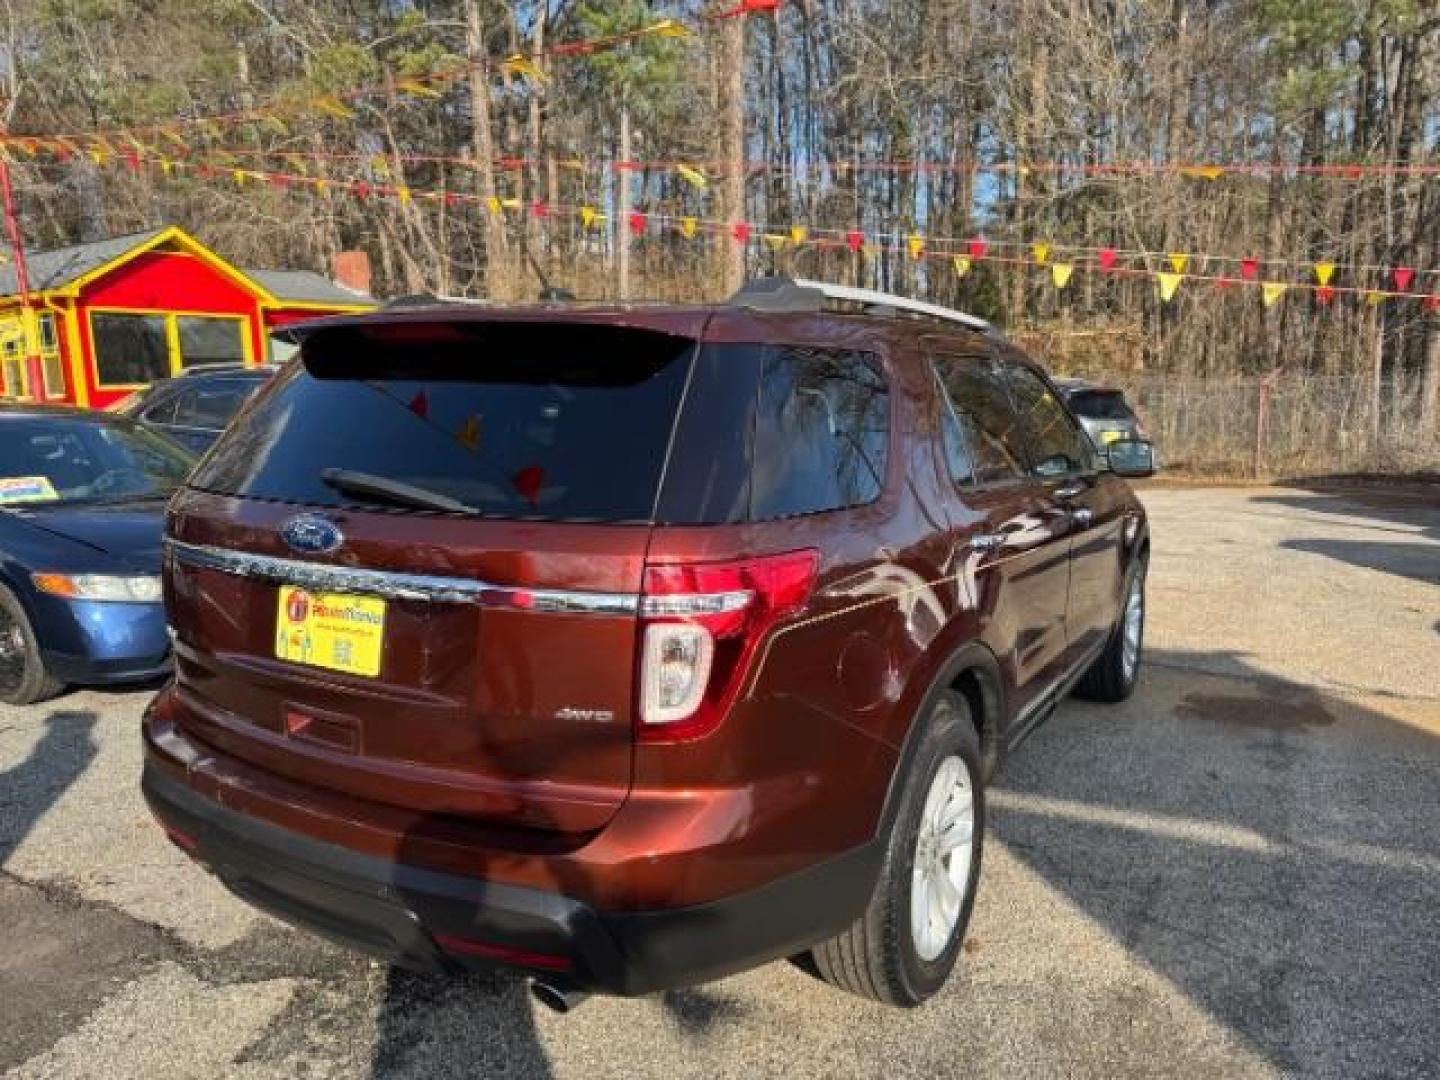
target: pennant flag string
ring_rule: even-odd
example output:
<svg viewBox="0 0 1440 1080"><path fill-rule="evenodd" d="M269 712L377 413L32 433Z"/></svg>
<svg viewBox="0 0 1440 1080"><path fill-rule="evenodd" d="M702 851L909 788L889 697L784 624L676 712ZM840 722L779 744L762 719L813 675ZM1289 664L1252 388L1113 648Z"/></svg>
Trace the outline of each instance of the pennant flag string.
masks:
<svg viewBox="0 0 1440 1080"><path fill-rule="evenodd" d="M1076 270L1097 270L1126 277L1152 277L1163 300L1173 299L1182 282L1207 282L1222 286L1245 283L1260 286L1263 305L1271 308L1288 290L1312 291L1323 306L1339 295L1363 295L1370 304L1390 299L1415 299L1433 311L1434 293L1409 291L1419 271L1412 267L1385 268L1393 286L1319 284L1322 264L1309 264L1315 281L1258 280L1259 258L1240 259L1241 280L1221 274L1189 274L1173 271L1178 253L1166 253L1171 272L1120 264L1118 248L1073 248L1066 251L1095 254L1095 258L1052 259L1053 247L1047 242L1031 242L1027 255L1005 256L992 253L991 246L1020 247L1021 242L927 237L915 232L862 234L859 230L817 229L797 224L772 232L752 224L634 208L626 215L627 226L636 237L647 234L653 226L674 231L688 239L705 234L726 235L743 246L758 237L775 250L806 245L847 250L868 256L891 252L917 260L938 258L949 261L958 277L966 277L982 261L1017 267L1045 267L1055 288L1065 289ZM509 212L526 213L543 220L566 214L588 231L609 219L593 206L552 203L438 190L424 190L401 185L376 185L364 180L234 169L218 171L208 163L156 157L151 161L165 175L187 174L208 181L224 175L238 185L260 180L284 192L309 187L320 193L333 188L359 199L386 198L401 204L438 201L447 206L468 204L481 206L493 216ZM1184 266L1196 260L1238 261L1228 257L1185 253ZM411 402L412 409L424 410L426 401ZM965 254L945 249L961 246Z"/></svg>

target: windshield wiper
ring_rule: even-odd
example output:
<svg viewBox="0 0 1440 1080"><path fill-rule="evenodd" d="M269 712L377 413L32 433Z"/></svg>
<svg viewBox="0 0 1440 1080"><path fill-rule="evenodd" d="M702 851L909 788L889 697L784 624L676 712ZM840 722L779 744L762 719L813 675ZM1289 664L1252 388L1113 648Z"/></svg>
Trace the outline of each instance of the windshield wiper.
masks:
<svg viewBox="0 0 1440 1080"><path fill-rule="evenodd" d="M326 468L319 473L323 483L340 492L407 507L470 514L481 514L478 508L435 491L370 473L337 468Z"/></svg>

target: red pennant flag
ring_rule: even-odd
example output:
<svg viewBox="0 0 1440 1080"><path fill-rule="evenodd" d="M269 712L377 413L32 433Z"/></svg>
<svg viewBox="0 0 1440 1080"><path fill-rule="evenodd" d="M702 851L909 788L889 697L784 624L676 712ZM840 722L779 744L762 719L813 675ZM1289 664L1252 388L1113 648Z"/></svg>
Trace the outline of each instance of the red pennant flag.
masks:
<svg viewBox="0 0 1440 1080"><path fill-rule="evenodd" d="M978 261L983 259L989 246L985 240L977 238L969 241L968 248L970 256L973 260Z"/></svg>
<svg viewBox="0 0 1440 1080"><path fill-rule="evenodd" d="M459 197L456 193L450 192L445 192L442 196L442 200L446 206L455 206L459 201Z"/></svg>
<svg viewBox="0 0 1440 1080"><path fill-rule="evenodd" d="M1330 304L1335 295L1334 288L1330 286L1319 286L1316 291L1316 297L1319 304L1326 306Z"/></svg>
<svg viewBox="0 0 1440 1080"><path fill-rule="evenodd" d="M537 505L539 493L544 481L545 473L542 467L534 466L527 466L516 472L511 478L512 483L524 499L533 507Z"/></svg>
<svg viewBox="0 0 1440 1080"><path fill-rule="evenodd" d="M351 188L352 194L358 199L364 200L369 197L372 191L371 185L364 181L356 181Z"/></svg>
<svg viewBox="0 0 1440 1080"><path fill-rule="evenodd" d="M721 20L764 12L773 13L777 11L781 4L781 0L741 0L735 6L711 16L711 20Z"/></svg>
<svg viewBox="0 0 1440 1080"><path fill-rule="evenodd" d="M122 153L121 157L125 165L133 172L138 172L140 167L140 162L138 152L129 150Z"/></svg>
<svg viewBox="0 0 1440 1080"><path fill-rule="evenodd" d="M1393 271L1393 279L1397 289L1400 291L1407 291L1414 277L1414 272L1413 268L1407 267L1396 267Z"/></svg>
<svg viewBox="0 0 1440 1080"><path fill-rule="evenodd" d="M1356 165L1352 165L1344 170L1344 175L1350 179L1360 179L1363 175L1361 168Z"/></svg>
<svg viewBox="0 0 1440 1080"><path fill-rule="evenodd" d="M742 221L734 223L731 230L734 240L742 245L747 243L752 229L748 223Z"/></svg>
<svg viewBox="0 0 1440 1080"><path fill-rule="evenodd" d="M537 198L532 203L531 207L532 215L538 219L542 219L547 216L549 210L548 205L544 200Z"/></svg>
<svg viewBox="0 0 1440 1080"><path fill-rule="evenodd" d="M1258 272L1259 260L1254 258L1246 258L1241 260L1241 273L1242 279L1247 281L1254 280Z"/></svg>
<svg viewBox="0 0 1440 1080"><path fill-rule="evenodd" d="M1116 264L1117 258L1117 250L1113 248L1104 248L1099 253L1099 264L1104 271L1109 271L1113 269Z"/></svg>
<svg viewBox="0 0 1440 1080"><path fill-rule="evenodd" d="M629 213L629 224L632 234L638 236L643 234L645 230L647 222L647 216L644 212L636 210Z"/></svg>
<svg viewBox="0 0 1440 1080"><path fill-rule="evenodd" d="M207 165L198 165L195 169L196 174L199 178L207 180L215 178L215 169Z"/></svg>
<svg viewBox="0 0 1440 1080"><path fill-rule="evenodd" d="M846 242L849 249L852 254L858 254L862 247L864 240L863 234L857 230L852 230L846 233Z"/></svg>
<svg viewBox="0 0 1440 1080"><path fill-rule="evenodd" d="M428 417L428 397L423 389L415 395L408 404L408 408L416 415L422 418Z"/></svg>
<svg viewBox="0 0 1440 1080"><path fill-rule="evenodd" d="M290 177L283 173L270 173L267 177L269 183L273 186L282 189L289 187Z"/></svg>
<svg viewBox="0 0 1440 1080"><path fill-rule="evenodd" d="M1227 276L1218 276L1214 282L1215 288L1220 289L1226 289L1238 283L1238 280Z"/></svg>
<svg viewBox="0 0 1440 1080"><path fill-rule="evenodd" d="M1435 313L1440 311L1440 294L1433 294L1426 297L1423 302L1423 308L1428 312Z"/></svg>

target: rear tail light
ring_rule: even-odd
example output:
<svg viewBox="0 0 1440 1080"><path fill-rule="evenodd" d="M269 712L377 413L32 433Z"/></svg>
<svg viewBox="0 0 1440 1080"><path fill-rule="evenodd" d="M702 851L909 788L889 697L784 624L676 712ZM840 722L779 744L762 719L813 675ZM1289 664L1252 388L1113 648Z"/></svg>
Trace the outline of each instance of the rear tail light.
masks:
<svg viewBox="0 0 1440 1080"><path fill-rule="evenodd" d="M735 562L662 564L647 566L641 607L642 637L638 737L641 741L662 742L692 739L708 733L717 726L743 680L756 647L777 620L804 607L814 583L819 565L819 553L809 549Z"/></svg>

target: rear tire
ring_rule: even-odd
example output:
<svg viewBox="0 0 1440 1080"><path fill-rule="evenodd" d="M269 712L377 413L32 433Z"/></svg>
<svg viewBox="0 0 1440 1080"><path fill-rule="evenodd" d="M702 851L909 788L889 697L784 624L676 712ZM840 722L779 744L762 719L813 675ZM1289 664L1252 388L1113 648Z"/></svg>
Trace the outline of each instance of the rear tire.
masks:
<svg viewBox="0 0 1440 1080"><path fill-rule="evenodd" d="M1105 649L1075 687L1074 694L1079 698L1105 703L1118 703L1129 698L1136 687L1142 658L1145 611L1145 584L1147 565L1143 559L1138 561L1126 581L1124 605Z"/></svg>
<svg viewBox="0 0 1440 1080"><path fill-rule="evenodd" d="M865 912L850 928L811 949L810 958L821 977L839 988L882 1003L906 1007L919 1005L940 990L955 964L973 906L980 867L984 820L984 803L979 742L968 699L949 690L940 696L915 736L920 740L904 781L900 806L889 834L880 876Z"/></svg>
<svg viewBox="0 0 1440 1080"><path fill-rule="evenodd" d="M0 587L0 702L17 705L26 705L46 700L61 692L65 685L46 672L36 636L24 610L15 596L7 589Z"/></svg>

